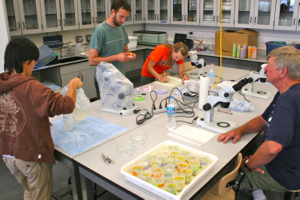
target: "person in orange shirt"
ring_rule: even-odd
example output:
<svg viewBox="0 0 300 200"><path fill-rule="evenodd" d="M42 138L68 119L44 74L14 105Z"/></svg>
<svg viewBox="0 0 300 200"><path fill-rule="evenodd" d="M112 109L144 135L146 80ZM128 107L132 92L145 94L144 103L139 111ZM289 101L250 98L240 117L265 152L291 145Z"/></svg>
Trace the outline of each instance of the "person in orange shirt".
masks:
<svg viewBox="0 0 300 200"><path fill-rule="evenodd" d="M140 80L141 85L144 85L152 82L155 81L155 78L161 82L165 83L169 81L170 80L166 77L161 75L166 71L171 68L175 61L177 64L179 77L182 78L182 82L189 79L188 75L184 73L184 66L183 68L184 59L188 54L189 49L186 45L181 42L179 42L174 45L168 44L162 44L155 47L146 60L143 66L141 76L141 82Z"/></svg>

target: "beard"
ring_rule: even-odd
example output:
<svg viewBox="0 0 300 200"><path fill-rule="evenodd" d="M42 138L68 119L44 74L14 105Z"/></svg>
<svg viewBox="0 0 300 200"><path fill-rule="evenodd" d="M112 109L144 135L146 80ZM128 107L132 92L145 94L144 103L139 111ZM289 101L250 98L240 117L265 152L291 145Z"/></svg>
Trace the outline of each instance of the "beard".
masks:
<svg viewBox="0 0 300 200"><path fill-rule="evenodd" d="M122 25L122 22L119 22L116 18L116 14L113 18L113 22L116 27L118 27Z"/></svg>

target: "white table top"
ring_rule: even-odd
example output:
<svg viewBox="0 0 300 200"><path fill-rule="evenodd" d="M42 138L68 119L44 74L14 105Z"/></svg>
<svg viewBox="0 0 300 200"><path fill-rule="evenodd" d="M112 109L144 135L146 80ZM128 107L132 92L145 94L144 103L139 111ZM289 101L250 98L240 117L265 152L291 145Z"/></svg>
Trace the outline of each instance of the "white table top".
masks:
<svg viewBox="0 0 300 200"><path fill-rule="evenodd" d="M167 135L168 131L166 127L167 115L165 114L154 115L154 117L141 126L135 124L135 115L127 116L120 116L113 114L101 112L98 101L92 104L95 109L93 115L129 128L129 130L123 134L78 156L74 157L74 160L85 167L131 192L145 199L162 199L162 198L126 180L120 171L121 167L129 162L162 142L169 140L212 154L218 157L219 159L212 171L208 173L205 177L184 196L183 199L188 199L192 196L212 178L217 173L253 139L256 134L250 134L244 135L238 143L234 144L230 141L226 144L220 143L216 141L217 135L206 143L199 147L174 138ZM242 112L232 111L233 115L229 115L224 113L215 112L215 117L218 118L234 121L239 125L240 125L261 114L272 100L272 98L265 100L247 96L247 97L255 106L255 112ZM146 145L138 149L136 149L133 155L127 158L121 158L117 155L116 148L117 143L124 140L129 140L130 131L142 130L147 133L147 141ZM222 76L224 80L238 79L248 75L250 71L241 70L237 69L223 68ZM276 90L271 84L265 83L255 83L255 88L259 88L261 90L271 91L274 97ZM103 153L112 159L116 163L113 165L107 166L101 158L101 153ZM142 108L151 109L151 101L147 99L143 102L136 103ZM195 109L197 116L205 115L205 112ZM244 99L239 93L235 93L234 98ZM177 123L177 127L178 127L185 123ZM215 75L218 67L214 66ZM159 85L152 84L156 87ZM194 123L192 126L197 127ZM162 88L165 86L160 86L158 87ZM191 121L190 117L187 121Z"/></svg>

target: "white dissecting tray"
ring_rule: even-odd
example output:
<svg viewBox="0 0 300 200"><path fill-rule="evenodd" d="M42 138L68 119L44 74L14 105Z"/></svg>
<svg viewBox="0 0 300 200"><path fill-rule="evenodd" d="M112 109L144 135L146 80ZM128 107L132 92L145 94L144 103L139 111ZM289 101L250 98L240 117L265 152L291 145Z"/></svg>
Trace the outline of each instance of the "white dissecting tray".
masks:
<svg viewBox="0 0 300 200"><path fill-rule="evenodd" d="M218 160L219 159L215 156L199 150L194 149L184 145L171 141L165 141L150 150L132 161L125 165L121 168L121 172L126 178L128 180L152 192L166 199L174 200L178 200L182 198L184 194L188 192L195 184L200 181L203 176L204 176L209 172L210 172ZM204 155L208 157L209 161L209 166L203 171L195 177L193 177L191 183L190 183L186 186L184 188L181 192L176 195L167 192L155 186L136 177L131 174L132 173L131 171L136 162L151 153L154 153L162 151L168 147L170 145L176 145L180 147L180 149L188 150L189 151L194 154L199 155Z"/></svg>

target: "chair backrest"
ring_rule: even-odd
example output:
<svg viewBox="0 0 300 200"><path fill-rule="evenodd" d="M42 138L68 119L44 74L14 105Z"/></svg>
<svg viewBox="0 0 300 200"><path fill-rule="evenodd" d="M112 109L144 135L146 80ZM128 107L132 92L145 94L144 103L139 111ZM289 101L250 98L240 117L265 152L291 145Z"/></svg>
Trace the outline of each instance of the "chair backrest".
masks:
<svg viewBox="0 0 300 200"><path fill-rule="evenodd" d="M217 189L217 192L219 196L223 196L227 194L232 188L232 186L228 187L226 187L227 183L229 183L231 181L235 180L236 177L238 173L239 169L241 165L242 159L242 155L243 154L239 153L236 160L234 170L228 174L223 177L219 182Z"/></svg>

